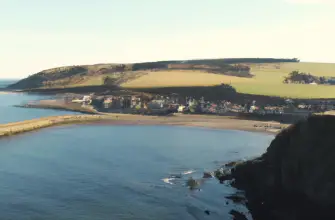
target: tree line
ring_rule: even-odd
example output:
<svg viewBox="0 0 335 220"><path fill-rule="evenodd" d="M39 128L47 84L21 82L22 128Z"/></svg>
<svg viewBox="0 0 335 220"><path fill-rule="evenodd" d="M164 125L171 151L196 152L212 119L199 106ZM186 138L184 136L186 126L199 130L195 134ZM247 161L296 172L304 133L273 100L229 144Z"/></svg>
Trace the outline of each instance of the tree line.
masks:
<svg viewBox="0 0 335 220"><path fill-rule="evenodd" d="M188 65L186 64L201 65L214 66L222 69L226 69L231 70L239 67L231 67L234 66L229 64L251 63L272 63L295 62L300 62L299 58L287 59L264 58L227 58L225 59L205 59L178 61L162 61L152 62L136 63L132 65L132 70L134 71L138 70L159 69L167 69L170 63L171 64L183 64ZM249 68L245 66L244 66L243 68Z"/></svg>
<svg viewBox="0 0 335 220"><path fill-rule="evenodd" d="M289 74L283 81L283 83L292 83L307 84L314 83L321 84L325 84L329 83L330 78L329 77L321 76L315 76L309 73L300 72L297 70L290 72Z"/></svg>

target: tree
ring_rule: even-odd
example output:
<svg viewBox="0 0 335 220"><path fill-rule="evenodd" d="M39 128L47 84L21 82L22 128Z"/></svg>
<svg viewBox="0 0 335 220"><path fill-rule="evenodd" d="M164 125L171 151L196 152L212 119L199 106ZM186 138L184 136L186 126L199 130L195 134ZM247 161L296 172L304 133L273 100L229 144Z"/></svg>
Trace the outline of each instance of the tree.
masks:
<svg viewBox="0 0 335 220"><path fill-rule="evenodd" d="M291 77L295 77L299 75L300 75L299 71L295 70L296 71L292 71L289 75Z"/></svg>
<svg viewBox="0 0 335 220"><path fill-rule="evenodd" d="M107 76L103 78L103 84L106 85L115 85L116 79L108 76Z"/></svg>

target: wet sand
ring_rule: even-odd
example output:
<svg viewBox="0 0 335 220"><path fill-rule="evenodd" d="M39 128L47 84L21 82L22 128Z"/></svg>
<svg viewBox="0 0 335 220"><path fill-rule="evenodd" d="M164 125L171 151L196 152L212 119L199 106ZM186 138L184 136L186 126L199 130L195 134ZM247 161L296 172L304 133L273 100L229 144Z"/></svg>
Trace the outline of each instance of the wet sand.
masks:
<svg viewBox="0 0 335 220"><path fill-rule="evenodd" d="M6 124L0 124L0 138L3 137L31 131L54 126L70 124L80 124L85 123L94 124L117 125L165 125L197 127L201 127L215 129L220 129L239 130L257 132L265 132L275 134L279 132L283 128L287 127L289 125L282 125L276 122L263 122L248 120L235 119L231 117L220 116L188 115L175 114L171 116L146 116L138 115L116 114L106 114L102 115L74 115L54 116Z"/></svg>
<svg viewBox="0 0 335 220"><path fill-rule="evenodd" d="M0 90L0 95L14 94L15 94L19 92L10 91Z"/></svg>
<svg viewBox="0 0 335 220"><path fill-rule="evenodd" d="M113 114L119 118L113 121L107 120L103 120L96 123L103 124L107 124L134 125L169 125L180 126L197 127L201 127L215 129L241 130L246 131L258 132L277 133L283 128L287 127L289 125L284 125L277 122L264 122L249 120L244 120L238 119L234 117L228 116L220 116L198 115L193 115L175 114L172 116L151 116L131 115Z"/></svg>

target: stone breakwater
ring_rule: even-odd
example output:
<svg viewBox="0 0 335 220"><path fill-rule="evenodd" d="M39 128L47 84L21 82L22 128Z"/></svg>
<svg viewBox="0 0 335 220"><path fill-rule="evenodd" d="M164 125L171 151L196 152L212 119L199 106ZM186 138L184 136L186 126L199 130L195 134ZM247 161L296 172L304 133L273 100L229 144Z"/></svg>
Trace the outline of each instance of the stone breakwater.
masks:
<svg viewBox="0 0 335 220"><path fill-rule="evenodd" d="M48 109L61 110L77 112L89 114L101 114L101 113L94 109L90 107L84 107L79 104L75 103L66 103L60 100L42 100L34 102L20 105L15 105L15 107L26 108L31 108Z"/></svg>
<svg viewBox="0 0 335 220"><path fill-rule="evenodd" d="M2 137L9 136L17 134L31 131L48 127L60 125L71 124L83 123L90 122L97 122L102 120L111 119L112 119L112 117L97 115L69 115L65 116L54 116L36 119L28 120L20 122L17 122L5 124L0 125L0 138Z"/></svg>

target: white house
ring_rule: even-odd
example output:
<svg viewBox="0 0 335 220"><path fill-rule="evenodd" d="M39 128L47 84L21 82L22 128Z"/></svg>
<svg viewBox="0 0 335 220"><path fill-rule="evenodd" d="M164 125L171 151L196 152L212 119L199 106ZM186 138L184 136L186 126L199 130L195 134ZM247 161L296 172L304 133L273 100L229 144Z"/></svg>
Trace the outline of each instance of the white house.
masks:
<svg viewBox="0 0 335 220"><path fill-rule="evenodd" d="M178 108L178 112L181 113L183 112L186 106L182 105L181 104Z"/></svg>
<svg viewBox="0 0 335 220"><path fill-rule="evenodd" d="M84 105L89 104L92 102L91 96L84 96L83 99L75 99L71 101L74 103L80 103Z"/></svg>

